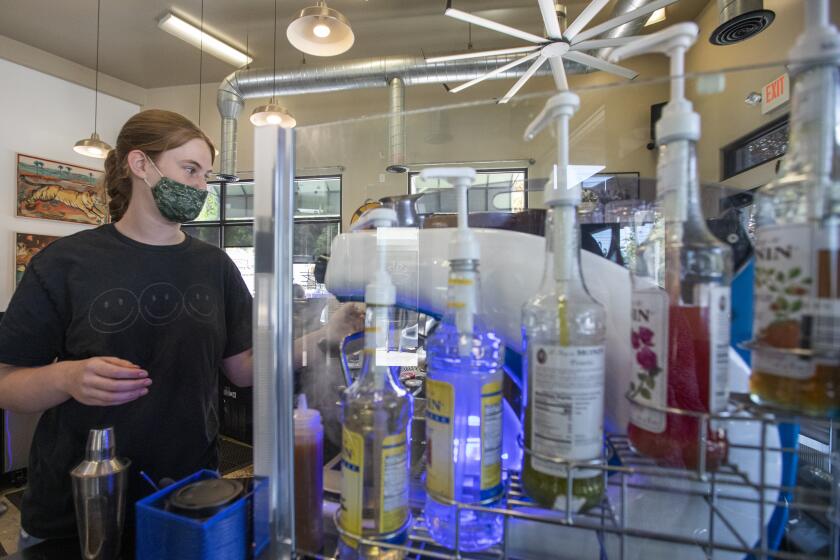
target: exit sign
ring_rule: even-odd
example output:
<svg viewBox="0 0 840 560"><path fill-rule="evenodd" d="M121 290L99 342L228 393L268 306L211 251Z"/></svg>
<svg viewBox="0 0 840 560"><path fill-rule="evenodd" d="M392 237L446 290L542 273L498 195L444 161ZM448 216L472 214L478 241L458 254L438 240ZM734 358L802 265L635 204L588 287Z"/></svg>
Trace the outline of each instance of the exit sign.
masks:
<svg viewBox="0 0 840 560"><path fill-rule="evenodd" d="M790 83L788 74L785 73L764 86L762 92L762 114L765 114L782 105L790 99Z"/></svg>

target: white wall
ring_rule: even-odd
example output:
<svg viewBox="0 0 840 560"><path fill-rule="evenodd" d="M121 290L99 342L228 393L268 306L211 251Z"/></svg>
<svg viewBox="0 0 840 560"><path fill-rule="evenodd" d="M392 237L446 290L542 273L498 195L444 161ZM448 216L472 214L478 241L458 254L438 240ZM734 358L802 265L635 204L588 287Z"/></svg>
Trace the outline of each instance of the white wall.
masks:
<svg viewBox="0 0 840 560"><path fill-rule="evenodd" d="M78 155L71 149L77 140L89 136L93 129L94 90L0 59L0 75L5 86L0 89L0 102L3 132L0 136L0 233L0 308L5 309L14 289L15 232L65 236L90 226L47 220L16 217L16 153L22 153L91 168L102 169L103 161ZM103 140L113 145L120 127L128 118L139 110L140 106L100 93L98 117L98 131Z"/></svg>

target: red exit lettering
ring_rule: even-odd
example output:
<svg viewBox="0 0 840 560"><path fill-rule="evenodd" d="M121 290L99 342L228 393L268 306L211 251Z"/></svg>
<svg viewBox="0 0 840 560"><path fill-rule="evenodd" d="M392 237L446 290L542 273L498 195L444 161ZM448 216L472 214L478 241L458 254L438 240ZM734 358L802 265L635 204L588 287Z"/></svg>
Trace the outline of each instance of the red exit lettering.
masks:
<svg viewBox="0 0 840 560"><path fill-rule="evenodd" d="M773 82L765 86L765 92L764 96L765 100L765 103L769 103L773 101L782 95L784 91L784 87L785 77L781 76Z"/></svg>

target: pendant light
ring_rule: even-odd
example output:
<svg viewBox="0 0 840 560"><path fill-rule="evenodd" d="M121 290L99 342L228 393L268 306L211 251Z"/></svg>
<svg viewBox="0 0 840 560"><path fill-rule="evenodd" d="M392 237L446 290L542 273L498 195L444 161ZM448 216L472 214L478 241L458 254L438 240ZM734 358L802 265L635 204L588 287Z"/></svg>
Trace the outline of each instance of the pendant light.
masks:
<svg viewBox="0 0 840 560"><path fill-rule="evenodd" d="M269 104L260 106L254 109L250 117L251 123L255 126L278 125L283 128L292 128L296 125L296 121L287 109L275 103L276 87L276 46L277 24L277 2L275 0L274 5L274 29L273 52L274 57L273 68L273 75L272 96Z"/></svg>
<svg viewBox="0 0 840 560"><path fill-rule="evenodd" d="M100 25L101 0L97 0L97 29L96 52L95 104L94 109L94 130L90 137L77 141L74 146L74 151L82 155L95 158L102 159L106 158L108 153L113 148L109 145L101 140L97 132L98 102L99 53Z"/></svg>
<svg viewBox="0 0 840 560"><path fill-rule="evenodd" d="M304 8L296 19L287 27L287 38L293 46L304 53L316 56L333 56L344 53L352 47L355 38L349 22L345 16L338 11L327 6L325 0L319 0L315 6Z"/></svg>

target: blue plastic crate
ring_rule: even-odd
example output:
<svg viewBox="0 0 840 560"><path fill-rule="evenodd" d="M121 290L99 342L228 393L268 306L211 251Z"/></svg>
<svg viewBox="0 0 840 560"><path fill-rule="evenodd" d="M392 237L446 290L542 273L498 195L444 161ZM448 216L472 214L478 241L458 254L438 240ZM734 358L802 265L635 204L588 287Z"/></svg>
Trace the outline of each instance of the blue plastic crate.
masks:
<svg viewBox="0 0 840 560"><path fill-rule="evenodd" d="M198 520L167 511L165 507L167 497L175 491L187 485L201 480L219 478L215 471L202 470L137 502L136 506L137 534L136 560L244 560L260 554L268 544L269 535L268 514L268 480L260 478L255 478L251 489L240 498L208 519Z"/></svg>

